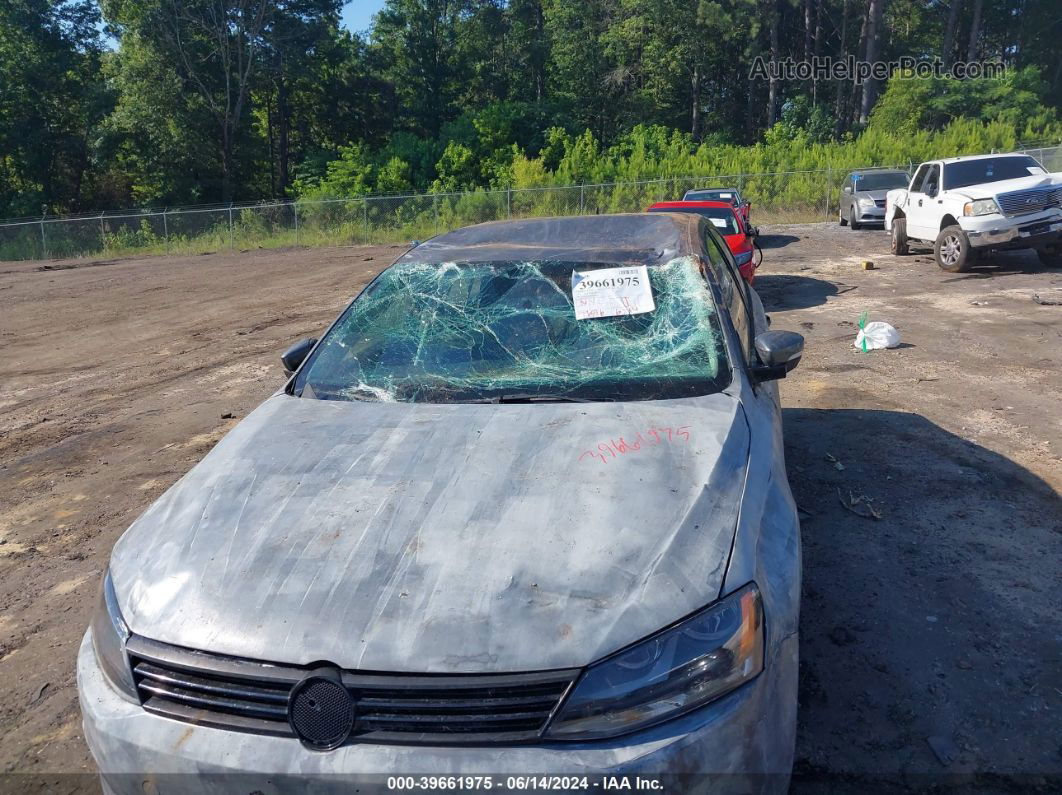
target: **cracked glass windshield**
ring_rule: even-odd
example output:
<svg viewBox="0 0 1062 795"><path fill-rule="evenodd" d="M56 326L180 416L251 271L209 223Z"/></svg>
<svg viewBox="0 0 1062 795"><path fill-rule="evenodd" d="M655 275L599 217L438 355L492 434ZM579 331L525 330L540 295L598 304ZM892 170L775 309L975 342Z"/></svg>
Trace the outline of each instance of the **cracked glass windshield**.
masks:
<svg viewBox="0 0 1062 795"><path fill-rule="evenodd" d="M461 264L398 264L383 272L347 310L301 369L293 393L319 399L424 402L532 402L538 400L632 400L688 397L720 391L731 380L715 306L696 259L686 257L647 267L655 309L638 314L577 320L572 297L572 271L590 271L615 265L549 262L516 262Z"/></svg>

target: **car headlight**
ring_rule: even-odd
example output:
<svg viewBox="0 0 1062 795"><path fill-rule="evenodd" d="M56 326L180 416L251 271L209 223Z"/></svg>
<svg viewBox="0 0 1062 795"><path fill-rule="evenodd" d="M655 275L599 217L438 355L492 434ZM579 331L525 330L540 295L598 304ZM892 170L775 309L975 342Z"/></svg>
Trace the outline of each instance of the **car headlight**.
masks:
<svg viewBox="0 0 1062 795"><path fill-rule="evenodd" d="M100 596L91 624L93 646L98 663L105 676L114 687L124 696L139 703L139 699L124 646L131 633L121 616L109 570L103 578Z"/></svg>
<svg viewBox="0 0 1062 795"><path fill-rule="evenodd" d="M866 208L874 207L876 204L874 200L870 198L864 197L859 197L857 200L858 205L861 207L868 207Z"/></svg>
<svg viewBox="0 0 1062 795"><path fill-rule="evenodd" d="M753 252L751 251L740 253L734 255L735 261L738 267L743 266L752 260Z"/></svg>
<svg viewBox="0 0 1062 795"><path fill-rule="evenodd" d="M983 199L964 204L964 216L977 216L998 213L999 209L996 203L993 199Z"/></svg>
<svg viewBox="0 0 1062 795"><path fill-rule="evenodd" d="M731 691L757 676L764 666L764 624L761 597L755 584L750 584L681 623L591 666L581 677L547 730L547 738L569 740L606 738L628 733L690 711Z"/></svg>

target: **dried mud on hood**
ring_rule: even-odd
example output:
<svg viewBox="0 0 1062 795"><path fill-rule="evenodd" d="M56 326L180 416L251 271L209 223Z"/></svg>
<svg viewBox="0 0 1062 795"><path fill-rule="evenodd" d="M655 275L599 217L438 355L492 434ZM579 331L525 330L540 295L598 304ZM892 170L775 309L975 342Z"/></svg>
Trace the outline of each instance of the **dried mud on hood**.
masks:
<svg viewBox="0 0 1062 795"><path fill-rule="evenodd" d="M508 405L353 403L274 397L258 408L134 524L113 550L111 569L121 607L132 631L156 640L213 652L301 665L320 660L363 670L434 672L531 670L584 665L673 622L717 598L731 547L748 455L748 428L738 402L725 393L690 399L620 403Z"/></svg>

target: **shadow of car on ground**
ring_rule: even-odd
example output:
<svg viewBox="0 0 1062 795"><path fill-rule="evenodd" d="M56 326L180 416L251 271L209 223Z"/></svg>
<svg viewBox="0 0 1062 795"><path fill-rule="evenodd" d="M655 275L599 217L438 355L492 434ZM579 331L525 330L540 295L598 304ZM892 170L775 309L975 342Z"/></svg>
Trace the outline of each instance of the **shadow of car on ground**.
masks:
<svg viewBox="0 0 1062 795"><path fill-rule="evenodd" d="M766 312L801 309L824 304L829 296L837 295L839 291L838 285L832 282L805 276L772 274L758 274L755 279L754 288L760 297Z"/></svg>
<svg viewBox="0 0 1062 795"><path fill-rule="evenodd" d="M784 410L787 466L795 499L801 511L804 571L801 634L800 710L793 790L808 792L847 783L856 791L929 788L944 784L944 776L960 774L966 784L1025 789L1058 776L1062 712L1049 706L1062 690L1058 640L1062 635L1057 561L1062 553L1062 499L1046 482L1006 457L958 437L917 414L881 410L792 408Z"/></svg>
<svg viewBox="0 0 1062 795"><path fill-rule="evenodd" d="M990 252L978 255L966 273L956 275L954 279L948 281L960 280L964 278L989 278L996 276L1019 274L1033 274L1058 272L1060 268L1048 266L1043 264L1034 250L1016 250L1008 251Z"/></svg>
<svg viewBox="0 0 1062 795"><path fill-rule="evenodd" d="M792 243L798 242L801 239L797 236L789 234L774 234L764 233L756 237L757 244L764 250L782 248Z"/></svg>

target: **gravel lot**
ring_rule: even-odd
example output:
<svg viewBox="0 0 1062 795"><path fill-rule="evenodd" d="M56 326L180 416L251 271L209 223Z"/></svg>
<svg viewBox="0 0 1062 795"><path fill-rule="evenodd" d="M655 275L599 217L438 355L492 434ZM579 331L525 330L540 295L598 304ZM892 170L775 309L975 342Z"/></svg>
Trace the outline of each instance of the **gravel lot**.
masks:
<svg viewBox="0 0 1062 795"><path fill-rule="evenodd" d="M1062 272L1045 269L1027 252L1004 255L968 274L944 274L927 255L892 258L885 234L817 224L764 228L765 259L756 283L776 328L801 331L809 340L804 362L782 386L790 479L803 518L805 581L796 789L816 789L825 775L855 791L883 785L920 789L956 776L963 787L1021 791L1058 785L1062 767L1062 498ZM111 546L129 523L283 380L277 356L293 340L318 333L369 278L401 252L399 248L332 248L99 261L0 264L0 704L0 770L39 776L0 776L0 790L27 786L91 787L93 766L81 736L73 662ZM865 354L852 347L856 323L862 311L901 330L902 348Z"/></svg>

